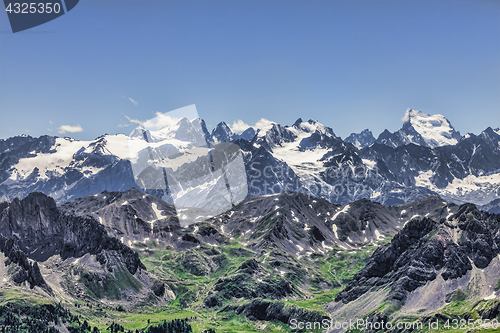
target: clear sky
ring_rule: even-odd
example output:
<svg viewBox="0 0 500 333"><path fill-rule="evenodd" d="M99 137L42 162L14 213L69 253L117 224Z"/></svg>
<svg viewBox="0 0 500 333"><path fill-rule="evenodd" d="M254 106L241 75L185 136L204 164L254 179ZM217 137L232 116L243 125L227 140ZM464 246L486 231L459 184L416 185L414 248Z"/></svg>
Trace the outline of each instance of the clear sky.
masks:
<svg viewBox="0 0 500 333"><path fill-rule="evenodd" d="M393 132L401 127L401 120L407 108L445 115L458 131L478 133L489 126L500 127L500 1L492 0L393 0L304 1L258 0L199 1L113 0L82 0L72 11L55 20L24 32L12 34L5 11L0 14L0 139L20 134L39 135L69 135L79 139L92 139L105 133L130 133L134 126L127 118L145 120L153 117L157 111L165 112L195 103L199 114L211 128L221 121L231 124L238 119L251 125L263 118L290 125L298 118L315 119L332 128L341 138L369 127L376 136L386 128ZM81 127L81 132L58 134L62 125L67 132Z"/></svg>

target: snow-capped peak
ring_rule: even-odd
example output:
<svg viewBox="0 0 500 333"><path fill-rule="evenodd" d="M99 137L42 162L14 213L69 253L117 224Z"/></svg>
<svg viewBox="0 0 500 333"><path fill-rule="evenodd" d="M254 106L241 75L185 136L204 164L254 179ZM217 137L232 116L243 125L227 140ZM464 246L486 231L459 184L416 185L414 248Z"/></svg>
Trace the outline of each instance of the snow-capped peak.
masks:
<svg viewBox="0 0 500 333"><path fill-rule="evenodd" d="M496 132L499 136L500 134L500 128L496 128L495 130L494 128L494 132Z"/></svg>
<svg viewBox="0 0 500 333"><path fill-rule="evenodd" d="M456 131L448 120L441 114L429 115L418 110L408 109L405 114L402 120L406 123L410 124L417 133L419 133L427 145L432 148L439 147L437 146L453 145L457 144L460 137L460 133Z"/></svg>

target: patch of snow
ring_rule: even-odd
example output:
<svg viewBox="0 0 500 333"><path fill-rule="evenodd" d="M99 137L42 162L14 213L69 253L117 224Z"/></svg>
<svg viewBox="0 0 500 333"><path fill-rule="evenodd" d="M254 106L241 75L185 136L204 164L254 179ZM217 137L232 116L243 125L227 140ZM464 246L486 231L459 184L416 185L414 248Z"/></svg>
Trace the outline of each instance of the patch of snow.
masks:
<svg viewBox="0 0 500 333"><path fill-rule="evenodd" d="M330 250L334 248L330 246L327 246L324 241L322 241L322 243L321 243L323 248L327 249L331 249Z"/></svg>
<svg viewBox="0 0 500 333"><path fill-rule="evenodd" d="M61 176L74 160L73 155L83 148L87 147L92 141L80 141L69 138L56 138L54 146L50 150L55 152L49 153L39 153L34 156L20 159L17 164L13 166L14 172L10 178L14 180L20 180L31 174L35 167L39 169L40 178L47 179L50 177L45 174L50 171ZM101 169L97 168L89 168L94 174Z"/></svg>
<svg viewBox="0 0 500 333"><path fill-rule="evenodd" d="M484 300L488 300L495 299L496 297L496 292L493 292L492 294L484 298Z"/></svg>
<svg viewBox="0 0 500 333"><path fill-rule="evenodd" d="M299 150L299 144L301 140L311 136L311 133L305 132L297 131L297 138L295 141L287 143L282 143L282 145L273 148L273 155L280 160L284 162L291 167L294 172L298 175L310 175L311 172L325 171L324 162L319 160L328 152L328 149L321 148L317 148L310 150L303 151ZM307 123L301 123L305 124L311 125ZM289 130L293 130L291 127Z"/></svg>
<svg viewBox="0 0 500 333"><path fill-rule="evenodd" d="M332 218L331 220L334 221L339 215L343 213L347 213L349 211L350 207L349 203L348 205L344 206L343 209L336 213L335 214Z"/></svg>
<svg viewBox="0 0 500 333"><path fill-rule="evenodd" d="M375 235L377 240L381 240L379 239L384 238L384 236L380 234L380 233L376 228L375 230Z"/></svg>
<svg viewBox="0 0 500 333"><path fill-rule="evenodd" d="M429 170L425 172L420 171L418 176L415 177L415 185L421 187L429 188L433 186L431 179L434 175L435 173L431 170Z"/></svg>
<svg viewBox="0 0 500 333"><path fill-rule="evenodd" d="M376 161L371 160L367 159L362 159L363 164L367 166L370 169L374 169L376 164Z"/></svg>
<svg viewBox="0 0 500 333"><path fill-rule="evenodd" d="M429 147L433 148L435 147L449 145L454 145L458 143L457 139L453 137L455 131L448 120L443 116L439 114L429 115L417 110L408 109L403 120L410 123L413 127L422 137Z"/></svg>
<svg viewBox="0 0 500 333"><path fill-rule="evenodd" d="M155 212L156 219L149 221L149 222L151 225L151 233L153 233L153 231L154 223L159 220L162 219L161 212L158 208L156 203L153 202L151 207L152 207L154 214Z"/></svg>
<svg viewBox="0 0 500 333"><path fill-rule="evenodd" d="M336 238L338 239L337 228L338 227L334 224L333 223L332 228Z"/></svg>

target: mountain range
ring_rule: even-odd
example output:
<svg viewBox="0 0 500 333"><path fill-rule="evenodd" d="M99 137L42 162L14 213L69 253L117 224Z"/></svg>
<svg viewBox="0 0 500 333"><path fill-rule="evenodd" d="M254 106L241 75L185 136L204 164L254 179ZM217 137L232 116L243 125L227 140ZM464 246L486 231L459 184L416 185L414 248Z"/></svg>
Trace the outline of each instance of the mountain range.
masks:
<svg viewBox="0 0 500 333"><path fill-rule="evenodd" d="M372 322L394 322L410 316L423 322L451 319L466 315L487 319L497 318L500 307L497 294L500 263L500 216L478 210L474 204L455 205L433 195L414 202L389 206L363 199L341 206L302 193L290 192L247 198L227 212L201 222L182 227L173 206L156 197L133 188L124 192L102 192L57 205L53 199L40 192L31 193L25 198L2 203L0 207L0 250L5 264L0 267L2 297L14 292L54 302L64 302L65 306L102 329L109 326L115 318L122 318L122 324L132 319L136 328L150 325L136 318L140 316L151 318L160 308L162 316L177 314L204 329L254 331L266 327L271 331L289 331L290 320L321 322L325 320L343 321L359 317Z"/></svg>
<svg viewBox="0 0 500 333"><path fill-rule="evenodd" d="M271 332L306 331L292 327L292 323L343 323L355 318L377 325L407 321L441 325L437 332L447 331L446 323L463 320L489 321L500 320L500 214L500 129L487 128L479 134L459 134L445 117L408 109L404 115L402 128L392 133L386 130L376 137L367 129L343 139L318 121L297 119L290 127L275 123L234 133L223 121L210 132L202 119L169 118L162 128L137 127L130 135L104 135L90 142L68 138L19 136L0 141L0 261L0 327L22 332L86 332L137 330L149 333L177 325L179 332ZM323 326L310 332L376 332L366 327L355 330ZM417 332L421 329L385 328L392 332Z"/></svg>
<svg viewBox="0 0 500 333"><path fill-rule="evenodd" d="M405 114L402 128L392 134L386 130L375 139L368 129L358 134L354 133L344 140L337 136L332 129L314 120L305 121L298 119L291 127L273 123L261 128L249 128L240 134L233 133L228 125L222 122L210 133L202 119L177 119L170 125L154 131L139 127L128 136L122 134L102 136L92 141L81 141L66 137L43 136L38 138L19 136L0 141L0 198L6 201L21 198L34 191L39 191L51 196L59 203L103 191L124 191L135 186L170 203L175 199L164 182L158 185L156 180L165 178L152 175L153 183L144 183L146 176L139 182L137 175L143 166L137 162L150 149L162 149L161 154L177 156L194 147L209 148L217 143L230 142L239 147L244 163L249 196L272 194L290 190L326 199L333 203L345 204L363 198L389 205L410 202L431 195L438 195L447 201L459 204L470 202L490 211L498 211L500 175L500 129L487 128L478 135L468 134L461 136L444 116L438 115L427 115L422 112L409 109Z"/></svg>

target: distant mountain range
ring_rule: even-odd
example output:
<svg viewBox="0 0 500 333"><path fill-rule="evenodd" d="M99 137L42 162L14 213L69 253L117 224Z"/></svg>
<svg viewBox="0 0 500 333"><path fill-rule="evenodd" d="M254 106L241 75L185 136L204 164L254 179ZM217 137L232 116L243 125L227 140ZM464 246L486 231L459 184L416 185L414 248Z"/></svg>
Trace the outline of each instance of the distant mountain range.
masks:
<svg viewBox="0 0 500 333"><path fill-rule="evenodd" d="M444 116L430 115L414 110L407 110L401 130L391 133L386 130L375 139L369 129L342 140L333 130L314 120L305 121L298 119L291 127L273 123L261 128L250 128L237 135L223 122L217 125L210 134L202 119L181 119L157 131L152 131L139 127L130 135L104 135L92 141L79 141L71 138L19 136L0 141L0 198L5 201L23 197L36 190L51 196L59 203L103 191L123 191L138 185L134 176L134 161L148 145L160 145L167 155L182 154L183 150L194 145L208 147L219 142L232 142L240 148L245 165L249 196L272 194L289 190L304 193L336 203L345 204L363 198L389 205L414 201L432 195L437 195L449 202L460 204L467 202L474 203L490 211L498 211L500 194L500 129L487 128L478 135L468 134L461 136ZM152 186L142 190L172 203L170 189Z"/></svg>

